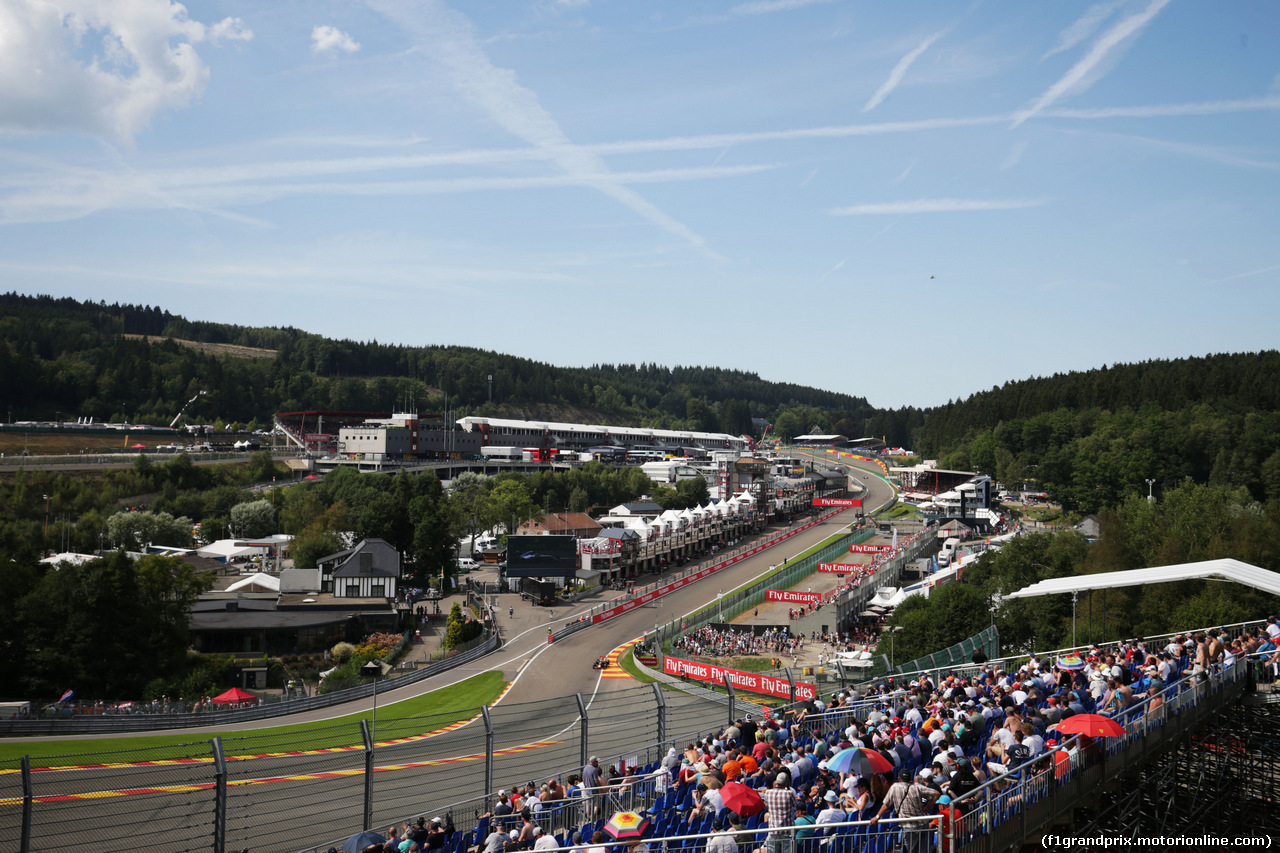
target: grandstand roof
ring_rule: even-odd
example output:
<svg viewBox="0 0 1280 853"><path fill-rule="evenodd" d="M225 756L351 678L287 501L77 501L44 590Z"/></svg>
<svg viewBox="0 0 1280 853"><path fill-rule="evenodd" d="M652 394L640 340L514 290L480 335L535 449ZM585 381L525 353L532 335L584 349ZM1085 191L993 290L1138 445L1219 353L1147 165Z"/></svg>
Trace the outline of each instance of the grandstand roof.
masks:
<svg viewBox="0 0 1280 853"><path fill-rule="evenodd" d="M1233 559L1217 559L1198 562L1105 573L1057 578L1039 582L1009 594L1005 598L1023 598L1077 591L1112 588L1199 579L1232 581L1280 596L1280 574Z"/></svg>

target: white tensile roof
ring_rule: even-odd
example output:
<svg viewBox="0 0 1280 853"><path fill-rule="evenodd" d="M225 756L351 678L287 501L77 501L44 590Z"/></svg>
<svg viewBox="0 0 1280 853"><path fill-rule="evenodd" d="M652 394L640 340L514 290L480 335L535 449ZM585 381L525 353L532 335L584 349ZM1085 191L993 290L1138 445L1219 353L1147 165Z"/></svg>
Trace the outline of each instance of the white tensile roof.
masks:
<svg viewBox="0 0 1280 853"><path fill-rule="evenodd" d="M1217 559L1198 562L1045 580L1009 594L1004 598L1024 598L1053 594L1199 579L1212 579L1232 581L1273 594L1280 594L1280 574L1233 559Z"/></svg>
<svg viewBox="0 0 1280 853"><path fill-rule="evenodd" d="M250 588L255 586L267 589L276 592L280 592L280 581L277 576L260 573L255 573L249 577L233 583L226 587L225 591L230 592Z"/></svg>

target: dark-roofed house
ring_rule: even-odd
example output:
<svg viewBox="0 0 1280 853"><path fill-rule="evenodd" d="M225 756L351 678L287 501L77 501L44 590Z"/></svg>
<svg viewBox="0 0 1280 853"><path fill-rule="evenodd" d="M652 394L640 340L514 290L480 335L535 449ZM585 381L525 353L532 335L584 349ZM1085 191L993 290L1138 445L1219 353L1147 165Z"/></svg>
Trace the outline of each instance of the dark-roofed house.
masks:
<svg viewBox="0 0 1280 853"><path fill-rule="evenodd" d="M608 516L619 517L630 517L653 518L661 514L664 510L660 505L652 501L642 500L621 504L609 510Z"/></svg>
<svg viewBox="0 0 1280 853"><path fill-rule="evenodd" d="M379 538L370 538L361 541L355 547L326 556L317 560L321 578L321 591L331 593L337 598L383 598L394 599L396 595L396 586L401 573L401 561L399 552L389 543Z"/></svg>

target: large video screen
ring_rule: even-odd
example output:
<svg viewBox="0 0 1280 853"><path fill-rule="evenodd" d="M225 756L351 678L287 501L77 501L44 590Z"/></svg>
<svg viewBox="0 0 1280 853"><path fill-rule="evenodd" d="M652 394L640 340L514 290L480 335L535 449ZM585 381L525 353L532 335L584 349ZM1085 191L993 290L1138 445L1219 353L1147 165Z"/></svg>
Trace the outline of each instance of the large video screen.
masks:
<svg viewBox="0 0 1280 853"><path fill-rule="evenodd" d="M507 577L549 577L572 578L577 568L577 555L576 538L571 536L510 536L507 541Z"/></svg>

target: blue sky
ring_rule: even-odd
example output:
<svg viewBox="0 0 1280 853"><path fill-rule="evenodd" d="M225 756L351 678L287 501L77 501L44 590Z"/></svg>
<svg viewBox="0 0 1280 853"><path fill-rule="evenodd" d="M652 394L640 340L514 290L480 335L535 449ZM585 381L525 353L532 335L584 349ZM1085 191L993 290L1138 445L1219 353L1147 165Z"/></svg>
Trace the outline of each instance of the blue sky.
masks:
<svg viewBox="0 0 1280 853"><path fill-rule="evenodd" d="M568 0L169 3L164 0L10 0L0 5L0 288L161 306L193 318L257 325L291 325L331 336L405 343L472 345L564 365L640 361L721 366L867 397L875 406L934 405L1013 379L1128 361L1275 348L1280 278L1280 5L1147 0L1093 3L887 3L798 0L627 2Z"/></svg>

